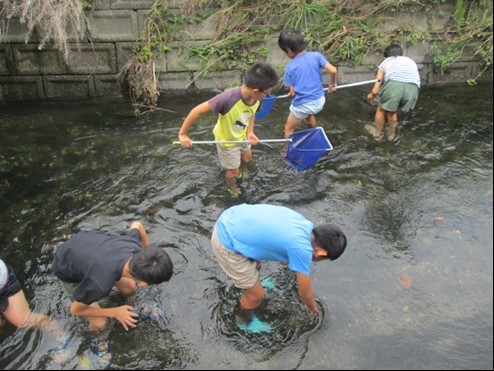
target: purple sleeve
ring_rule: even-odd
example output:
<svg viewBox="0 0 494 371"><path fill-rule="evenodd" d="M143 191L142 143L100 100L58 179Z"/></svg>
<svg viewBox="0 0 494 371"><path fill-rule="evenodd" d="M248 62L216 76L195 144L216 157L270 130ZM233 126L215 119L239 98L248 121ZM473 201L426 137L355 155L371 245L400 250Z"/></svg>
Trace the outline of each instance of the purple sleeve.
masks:
<svg viewBox="0 0 494 371"><path fill-rule="evenodd" d="M224 115L229 112L232 107L242 98L241 91L241 87L236 87L238 88L229 89L217 95L209 100L208 102L210 106L213 113L220 114Z"/></svg>

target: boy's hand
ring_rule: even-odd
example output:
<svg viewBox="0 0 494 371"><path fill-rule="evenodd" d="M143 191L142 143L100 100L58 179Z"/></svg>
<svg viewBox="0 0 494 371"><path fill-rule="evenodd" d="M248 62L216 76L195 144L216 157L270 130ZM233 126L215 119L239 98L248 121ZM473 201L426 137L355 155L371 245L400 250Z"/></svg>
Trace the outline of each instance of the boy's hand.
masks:
<svg viewBox="0 0 494 371"><path fill-rule="evenodd" d="M370 92L367 96L368 102L371 103L372 103L376 95L372 92Z"/></svg>
<svg viewBox="0 0 494 371"><path fill-rule="evenodd" d="M308 308L310 307L306 304L304 304L304 306L305 310L309 312L310 314L314 316L318 316L319 315L319 311L317 307L313 308L314 309Z"/></svg>
<svg viewBox="0 0 494 371"><path fill-rule="evenodd" d="M249 133L247 136L247 141L248 139L249 144L253 145L257 145L259 142L259 140L257 136L253 133Z"/></svg>
<svg viewBox="0 0 494 371"><path fill-rule="evenodd" d="M124 305L119 307L114 308L114 318L118 320L122 325L127 332L131 326L132 328L136 327L137 319L133 317L139 317L138 313L132 312L133 309L134 308L128 305Z"/></svg>
<svg viewBox="0 0 494 371"><path fill-rule="evenodd" d="M293 86L290 86L288 96L291 98L295 97L296 94Z"/></svg>
<svg viewBox="0 0 494 371"><path fill-rule="evenodd" d="M331 93L337 90L336 87L336 85L334 84L330 84L328 87L328 88L327 92L330 93Z"/></svg>
<svg viewBox="0 0 494 371"><path fill-rule="evenodd" d="M192 146L192 142L188 135L184 134L179 134L178 136L181 146L185 147L189 147Z"/></svg>

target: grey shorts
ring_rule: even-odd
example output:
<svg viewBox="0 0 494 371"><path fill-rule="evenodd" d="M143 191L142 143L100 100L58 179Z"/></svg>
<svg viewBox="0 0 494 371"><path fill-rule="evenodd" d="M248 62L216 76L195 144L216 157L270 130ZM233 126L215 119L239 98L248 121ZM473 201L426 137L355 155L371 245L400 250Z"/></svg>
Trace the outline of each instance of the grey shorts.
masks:
<svg viewBox="0 0 494 371"><path fill-rule="evenodd" d="M257 262L242 255L234 252L225 247L221 242L216 231L216 226L215 226L212 234L211 241L213 252L220 266L223 270L234 282L235 286L241 289L248 289L254 286L259 278L259 272L257 268Z"/></svg>
<svg viewBox="0 0 494 371"><path fill-rule="evenodd" d="M302 120L306 118L311 115L315 115L320 112L323 108L326 100L324 94L321 98L299 105L290 105L290 113L298 119Z"/></svg>
<svg viewBox="0 0 494 371"><path fill-rule="evenodd" d="M398 81L388 80L382 87L379 92L380 98L380 104L383 110L391 112L397 112L399 109L403 112L407 112L415 107L419 94L419 90L418 86L412 83L407 83Z"/></svg>
<svg viewBox="0 0 494 371"><path fill-rule="evenodd" d="M239 168L241 164L241 155L245 152L250 151L251 145L247 143L240 143L230 147L228 147L218 144L217 145L217 150L221 166L225 169L229 170L233 170Z"/></svg>

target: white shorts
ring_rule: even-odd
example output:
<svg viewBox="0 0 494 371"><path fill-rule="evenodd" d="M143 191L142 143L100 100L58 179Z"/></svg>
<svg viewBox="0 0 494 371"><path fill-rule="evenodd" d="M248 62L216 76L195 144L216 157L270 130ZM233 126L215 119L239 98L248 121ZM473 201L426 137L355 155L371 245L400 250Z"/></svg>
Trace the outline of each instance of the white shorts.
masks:
<svg viewBox="0 0 494 371"><path fill-rule="evenodd" d="M316 100L301 104L296 106L292 104L290 107L290 113L294 115L296 118L301 120L306 118L311 115L315 115L320 112L323 108L326 100L324 94L322 97Z"/></svg>
<svg viewBox="0 0 494 371"><path fill-rule="evenodd" d="M228 147L218 144L217 145L217 150L221 166L225 169L229 170L233 170L239 168L241 164L241 157L242 153L249 151L251 147L251 145L247 143L240 143L230 147Z"/></svg>

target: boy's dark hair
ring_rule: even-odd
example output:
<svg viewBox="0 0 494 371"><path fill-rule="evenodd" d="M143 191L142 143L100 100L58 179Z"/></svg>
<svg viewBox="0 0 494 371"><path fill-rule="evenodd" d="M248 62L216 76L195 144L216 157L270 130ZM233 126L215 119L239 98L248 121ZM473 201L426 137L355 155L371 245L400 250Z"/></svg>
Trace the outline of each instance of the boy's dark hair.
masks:
<svg viewBox="0 0 494 371"><path fill-rule="evenodd" d="M318 226L313 229L314 239L315 245L324 249L328 252L328 257L330 260L334 260L338 258L344 251L346 247L347 243L347 239L345 235L339 227L333 224L324 224Z"/></svg>
<svg viewBox="0 0 494 371"><path fill-rule="evenodd" d="M173 273L173 264L168 254L162 249L155 246L147 246L149 247L142 248L132 257L129 263L129 270L131 275L138 280L151 284L158 284L170 280Z"/></svg>
<svg viewBox="0 0 494 371"><path fill-rule="evenodd" d="M289 48L292 52L297 53L304 51L307 47L307 43L304 38L302 34L296 29L285 29L281 31L278 41L279 47L286 53Z"/></svg>
<svg viewBox="0 0 494 371"><path fill-rule="evenodd" d="M396 44L390 44L384 51L384 57L386 58L396 56L401 56L403 55L403 51L400 45Z"/></svg>
<svg viewBox="0 0 494 371"><path fill-rule="evenodd" d="M244 84L249 88L254 89L265 90L273 87L277 85L279 80L279 77L276 71L269 63L261 62L256 62L246 71L244 79Z"/></svg>

